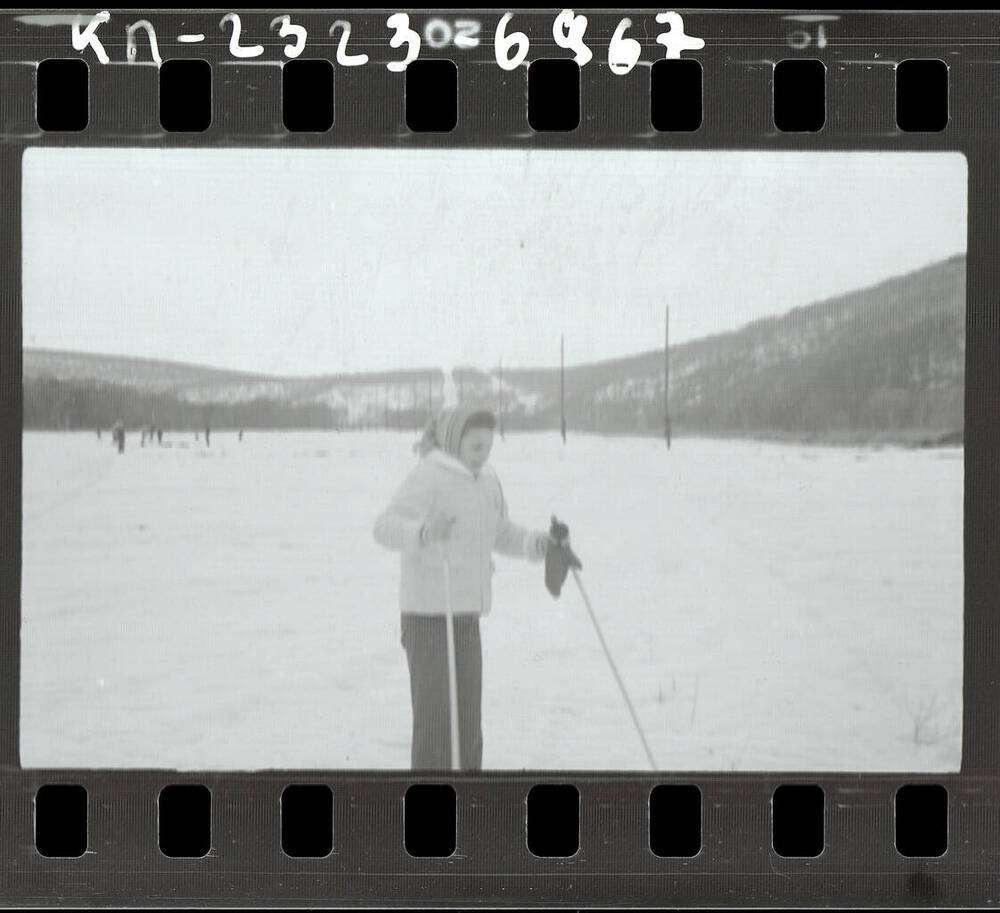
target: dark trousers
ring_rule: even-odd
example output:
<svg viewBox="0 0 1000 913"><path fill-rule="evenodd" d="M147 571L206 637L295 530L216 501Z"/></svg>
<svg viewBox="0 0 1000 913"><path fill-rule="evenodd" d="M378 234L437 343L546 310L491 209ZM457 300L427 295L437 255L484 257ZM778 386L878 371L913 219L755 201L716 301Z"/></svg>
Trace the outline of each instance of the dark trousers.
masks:
<svg viewBox="0 0 1000 913"><path fill-rule="evenodd" d="M414 770L447 770L451 768L449 688L445 616L402 614L402 640L407 656L411 682L412 723L411 765ZM460 769L479 770L482 762L481 701L482 685L482 657L478 615L456 615L454 619L460 748Z"/></svg>

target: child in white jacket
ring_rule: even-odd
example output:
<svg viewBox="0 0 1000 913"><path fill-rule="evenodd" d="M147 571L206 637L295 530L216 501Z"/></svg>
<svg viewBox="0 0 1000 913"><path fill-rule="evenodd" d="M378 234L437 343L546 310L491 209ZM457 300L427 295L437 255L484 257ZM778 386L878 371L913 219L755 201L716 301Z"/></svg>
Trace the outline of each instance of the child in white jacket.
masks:
<svg viewBox="0 0 1000 913"><path fill-rule="evenodd" d="M493 550L538 561L543 560L550 540L547 531L531 531L510 521L499 480L487 461L492 445L495 419L490 409L462 405L444 410L428 426L417 446L422 456L375 523L374 538L384 546L401 552L400 606L402 617L402 642L409 664L413 721L411 759L412 769L447 769L451 766L448 674L445 611L445 566L448 570L447 592L454 621L461 769L479 770L482 757L481 708L482 663L479 618L490 610Z"/></svg>

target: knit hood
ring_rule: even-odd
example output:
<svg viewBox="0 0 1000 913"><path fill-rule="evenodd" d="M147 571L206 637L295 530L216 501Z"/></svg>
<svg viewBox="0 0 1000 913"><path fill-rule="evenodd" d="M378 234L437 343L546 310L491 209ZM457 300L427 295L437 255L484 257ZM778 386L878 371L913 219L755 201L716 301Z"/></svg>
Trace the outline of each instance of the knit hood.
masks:
<svg viewBox="0 0 1000 913"><path fill-rule="evenodd" d="M479 404L469 403L442 409L436 418L429 421L421 438L413 448L423 456L436 448L457 459L462 436L471 417L476 414L487 413L492 416L492 410Z"/></svg>

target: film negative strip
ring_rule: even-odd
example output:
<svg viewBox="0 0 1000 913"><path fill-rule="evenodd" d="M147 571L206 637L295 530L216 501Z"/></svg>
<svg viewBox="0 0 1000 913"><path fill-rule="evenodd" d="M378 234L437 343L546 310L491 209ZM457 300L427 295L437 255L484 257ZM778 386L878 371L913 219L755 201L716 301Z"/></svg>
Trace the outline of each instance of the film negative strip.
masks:
<svg viewBox="0 0 1000 913"><path fill-rule="evenodd" d="M10 906L974 906L997 901L1000 527L997 274L1000 17L985 13L844 13L683 10L274 11L10 11L0 15L2 227L2 576L0 580L0 897Z"/></svg>

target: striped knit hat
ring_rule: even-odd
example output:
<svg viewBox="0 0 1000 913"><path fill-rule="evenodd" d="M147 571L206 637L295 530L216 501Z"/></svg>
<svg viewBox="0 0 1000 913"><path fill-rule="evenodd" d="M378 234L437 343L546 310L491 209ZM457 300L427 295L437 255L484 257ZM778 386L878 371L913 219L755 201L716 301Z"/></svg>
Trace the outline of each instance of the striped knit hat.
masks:
<svg viewBox="0 0 1000 913"><path fill-rule="evenodd" d="M446 453L457 458L462 437L465 431L470 427L495 427L496 421L491 409L475 403L468 403L443 409L436 418L430 420L425 428L423 436L413 448L423 456L434 448L440 448Z"/></svg>

